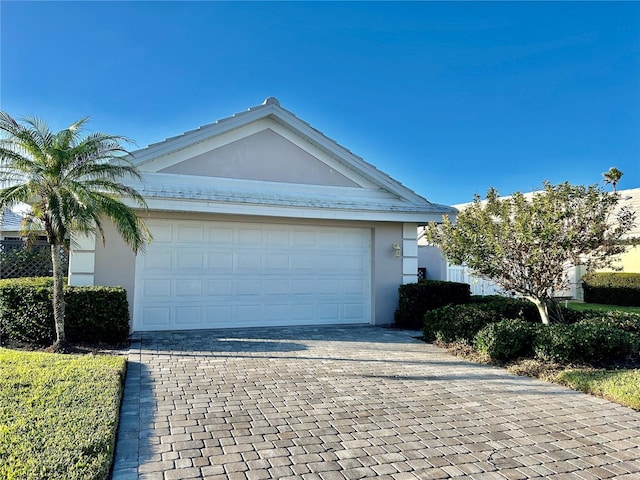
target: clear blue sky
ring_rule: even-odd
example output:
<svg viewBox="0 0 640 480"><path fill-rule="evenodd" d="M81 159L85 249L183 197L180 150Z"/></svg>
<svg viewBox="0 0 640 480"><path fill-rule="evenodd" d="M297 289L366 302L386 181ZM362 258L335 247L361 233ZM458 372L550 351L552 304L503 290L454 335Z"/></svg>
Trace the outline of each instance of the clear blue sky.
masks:
<svg viewBox="0 0 640 480"><path fill-rule="evenodd" d="M543 182L600 183L603 172L613 165L625 172L619 188L640 188L640 3L444 2L379 3L61 2L1 1L0 107L14 116L37 115L59 130L82 116L90 116L92 130L129 136L141 147L258 105L268 96L277 96L283 107L431 201L450 204L465 202L494 185L502 194L535 189Z"/></svg>

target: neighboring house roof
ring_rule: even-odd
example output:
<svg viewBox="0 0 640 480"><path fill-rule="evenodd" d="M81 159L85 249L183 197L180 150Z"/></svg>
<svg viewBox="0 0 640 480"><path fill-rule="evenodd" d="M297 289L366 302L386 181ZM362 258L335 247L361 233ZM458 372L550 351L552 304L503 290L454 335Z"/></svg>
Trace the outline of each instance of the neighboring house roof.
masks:
<svg viewBox="0 0 640 480"><path fill-rule="evenodd" d="M7 208L3 210L0 216L0 233L6 233L10 232L12 236L22 236L24 227L22 223L24 218L30 210L30 207L26 204L20 204L13 207L13 210ZM36 233L42 233L43 229L39 220L37 219L33 219L33 224L29 227Z"/></svg>
<svg viewBox="0 0 640 480"><path fill-rule="evenodd" d="M18 232L22 230L22 216L8 209L3 209L0 218L0 232Z"/></svg>
<svg viewBox="0 0 640 480"><path fill-rule="evenodd" d="M270 97L263 104L233 116L165 140L132 153L130 158L143 174L144 180L132 184L146 199L151 209L182 211L192 211L296 217L416 222L439 221L443 215L456 213L451 207L430 202L365 161L309 125L281 106L277 99Z"/></svg>
<svg viewBox="0 0 640 480"><path fill-rule="evenodd" d="M640 238L640 188L633 188L635 189L617 190L620 197L619 208L626 206L636 213L636 215L634 228L625 236L628 238Z"/></svg>
<svg viewBox="0 0 640 480"><path fill-rule="evenodd" d="M619 203L616 209L616 213L621 208L625 207L629 208L636 213L635 226L624 238L640 238L640 188L633 188L635 189L618 190L617 192L620 198ZM418 234L418 240L421 245L425 245L428 243L424 239L423 229L419 227ZM466 203L452 205L457 211L461 211L473 203L471 201ZM528 192L523 194L527 198L531 198L535 192ZM511 196L502 196L501 199L509 198Z"/></svg>

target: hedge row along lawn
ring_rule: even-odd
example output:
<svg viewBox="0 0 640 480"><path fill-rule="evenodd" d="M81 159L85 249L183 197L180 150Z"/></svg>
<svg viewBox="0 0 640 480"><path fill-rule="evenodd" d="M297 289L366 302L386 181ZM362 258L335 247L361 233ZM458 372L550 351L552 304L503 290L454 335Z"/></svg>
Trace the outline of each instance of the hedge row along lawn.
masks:
<svg viewBox="0 0 640 480"><path fill-rule="evenodd" d="M585 369L567 369L547 377L544 379L570 388L601 397L636 410L640 411L640 369L605 370L584 368ZM568 302L567 307L573 310L603 312L619 311L631 313L640 313L640 307L624 306L572 302ZM516 368L522 368L522 364Z"/></svg>
<svg viewBox="0 0 640 480"><path fill-rule="evenodd" d="M640 307L628 306L616 306L601 304L582 303L576 302L567 302L566 306L570 309L582 312L585 311L606 312L615 311L619 311L631 313L640 313Z"/></svg>
<svg viewBox="0 0 640 480"><path fill-rule="evenodd" d="M566 370L555 376L554 381L576 390L599 396L640 411L640 369L620 370L594 370L585 369L581 370ZM640 314L640 307L597 304L570 302L568 308L579 311L595 311L599 312L620 311Z"/></svg>
<svg viewBox="0 0 640 480"><path fill-rule="evenodd" d="M570 388L592 394L640 411L640 354L617 363L613 361L607 369L599 368L603 365L587 365L565 364L537 358L523 358L511 361L501 361L478 352L478 345L472 346L468 340L458 340L454 338L438 338L434 340L451 353L479 363L493 363L504 367L513 374L536 377L542 380L566 386ZM640 314L640 307L619 306L569 302L565 305L570 309L580 312L594 312L598 313L621 312ZM453 316L449 315L446 319L440 317L447 312L431 311L425 318L429 320L431 327L438 326L438 321L448 324ZM507 318L514 312L494 312L489 307L485 313L490 318ZM464 309L469 307L459 305L447 307L460 310L464 319ZM476 301L476 305L482 305L481 301ZM503 300L504 307L509 306ZM468 323L472 328L474 322Z"/></svg>
<svg viewBox="0 0 640 480"><path fill-rule="evenodd" d="M63 355L0 349L0 478L10 480L24 479L107 480L113 456L126 363L124 357L104 355Z"/></svg>

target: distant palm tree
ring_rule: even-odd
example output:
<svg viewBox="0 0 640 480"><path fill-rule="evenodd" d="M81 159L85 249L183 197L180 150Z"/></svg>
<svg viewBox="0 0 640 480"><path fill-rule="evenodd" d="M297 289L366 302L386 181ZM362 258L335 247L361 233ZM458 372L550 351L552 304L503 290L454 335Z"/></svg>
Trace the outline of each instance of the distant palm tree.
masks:
<svg viewBox="0 0 640 480"><path fill-rule="evenodd" d="M124 137L99 133L83 135L83 127L89 119L85 118L56 133L52 133L46 123L32 116L18 122L7 113L0 111L0 209L25 202L31 206L31 212L26 221L38 222L45 232L50 245L53 268L53 303L56 337L55 350L64 351L66 344L64 323L65 313L62 262L63 249L68 250L71 232L79 234L97 234L104 240L102 222L106 218L112 221L122 237L135 253L141 250L150 238L149 232L135 210L121 201L122 196L130 198L141 208L147 207L139 192L119 182L126 177L141 178L140 173L123 155L127 153L122 144L130 141Z"/></svg>
<svg viewBox="0 0 640 480"><path fill-rule="evenodd" d="M607 172L603 173L604 180L603 180L605 184L611 184L615 193L617 191L616 187L618 183L623 175L623 172L615 167L611 167Z"/></svg>

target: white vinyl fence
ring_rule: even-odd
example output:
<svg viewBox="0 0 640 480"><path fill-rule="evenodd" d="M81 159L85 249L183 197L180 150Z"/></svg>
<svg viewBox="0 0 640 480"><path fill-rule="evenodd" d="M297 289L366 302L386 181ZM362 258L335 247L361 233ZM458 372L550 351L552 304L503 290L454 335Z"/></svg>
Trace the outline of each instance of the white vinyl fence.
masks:
<svg viewBox="0 0 640 480"><path fill-rule="evenodd" d="M505 295L504 291L492 281L483 279L472 275L470 271L466 267L462 266L450 265L447 265L447 281L466 283L470 285L472 295Z"/></svg>
<svg viewBox="0 0 640 480"><path fill-rule="evenodd" d="M466 283L470 285L472 295L499 295L508 296L501 288L491 281L474 276L466 267L447 264L446 275L446 280L455 282ZM568 298L582 300L583 296L581 284L581 278L584 273L584 267L580 266L576 267L572 266L568 268L568 274L570 281L569 287L566 290L554 292L554 296L558 298Z"/></svg>

